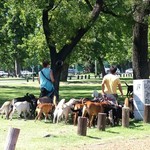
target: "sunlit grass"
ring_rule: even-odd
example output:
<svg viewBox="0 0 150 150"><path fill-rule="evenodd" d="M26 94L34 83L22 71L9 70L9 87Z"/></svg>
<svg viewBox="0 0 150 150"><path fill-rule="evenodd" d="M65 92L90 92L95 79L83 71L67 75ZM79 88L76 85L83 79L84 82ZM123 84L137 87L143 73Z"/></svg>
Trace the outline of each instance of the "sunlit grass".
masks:
<svg viewBox="0 0 150 150"><path fill-rule="evenodd" d="M76 149L78 145L78 147L82 147L87 144L88 145L95 143L103 143L113 139L127 139L140 138L150 134L150 126L149 124L145 124L142 122L135 122L131 124L129 128L124 128L120 126L116 127L106 127L106 131L100 131L96 128L87 129L87 136L79 136L77 133L77 126L73 126L72 124L67 124L67 125L63 122L62 122L58 124L54 124L50 121L44 124L44 120L40 121L34 122L34 120L30 120L24 121L23 119L21 120L16 119L16 118L11 121L0 118L1 125L0 132L0 141L1 139L0 149L3 149L5 144L6 138L8 133L8 129L11 127L20 129L20 132L19 137L17 143L16 150L30 150L35 149L40 150L40 149L44 150L63 149Z"/></svg>

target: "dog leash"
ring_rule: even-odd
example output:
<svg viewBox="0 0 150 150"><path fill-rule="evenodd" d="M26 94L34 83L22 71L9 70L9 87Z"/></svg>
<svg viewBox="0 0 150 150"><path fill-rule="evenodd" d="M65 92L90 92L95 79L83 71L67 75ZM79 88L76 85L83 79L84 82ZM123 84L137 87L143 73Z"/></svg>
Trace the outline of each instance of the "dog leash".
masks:
<svg viewBox="0 0 150 150"><path fill-rule="evenodd" d="M44 74L42 70L41 71L42 75L49 81L51 82L51 80L47 78Z"/></svg>

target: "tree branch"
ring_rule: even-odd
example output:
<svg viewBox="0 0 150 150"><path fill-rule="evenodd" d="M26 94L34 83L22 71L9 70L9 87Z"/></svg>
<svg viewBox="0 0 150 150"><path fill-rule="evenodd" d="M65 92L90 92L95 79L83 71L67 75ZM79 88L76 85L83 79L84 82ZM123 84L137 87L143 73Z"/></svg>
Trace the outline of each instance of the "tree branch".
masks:
<svg viewBox="0 0 150 150"><path fill-rule="evenodd" d="M85 1L92 12L93 8L91 4L90 4L89 0L85 0Z"/></svg>
<svg viewBox="0 0 150 150"><path fill-rule="evenodd" d="M74 50L73 49L80 40L91 27L95 22L97 19L99 15L102 10L103 4L103 0L96 0L95 6L94 6L92 11L91 16L88 23L87 23L86 27L82 28L84 27L79 28L77 31L75 36L70 39L71 41L70 43L65 45L58 54L60 58L61 57L62 59L60 60L65 60L69 53L70 53Z"/></svg>
<svg viewBox="0 0 150 150"><path fill-rule="evenodd" d="M104 2L104 6L102 11L103 13L111 15L115 17L120 17L120 16L116 14L112 11L111 11L108 9L108 5L107 6ZM117 6L117 3L112 3L114 4L110 5L109 6L113 6L113 8L116 4Z"/></svg>

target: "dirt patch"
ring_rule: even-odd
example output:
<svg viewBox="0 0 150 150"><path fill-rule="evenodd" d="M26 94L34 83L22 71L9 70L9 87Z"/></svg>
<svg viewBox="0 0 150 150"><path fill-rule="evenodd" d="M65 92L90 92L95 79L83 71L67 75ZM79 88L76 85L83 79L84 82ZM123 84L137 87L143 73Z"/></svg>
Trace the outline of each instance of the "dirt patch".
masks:
<svg viewBox="0 0 150 150"><path fill-rule="evenodd" d="M83 147L79 147L75 149L78 150L78 149L83 150L149 150L150 148L150 136L146 136L141 138L136 138L124 139L110 140L105 142L97 143L98 144L84 145Z"/></svg>

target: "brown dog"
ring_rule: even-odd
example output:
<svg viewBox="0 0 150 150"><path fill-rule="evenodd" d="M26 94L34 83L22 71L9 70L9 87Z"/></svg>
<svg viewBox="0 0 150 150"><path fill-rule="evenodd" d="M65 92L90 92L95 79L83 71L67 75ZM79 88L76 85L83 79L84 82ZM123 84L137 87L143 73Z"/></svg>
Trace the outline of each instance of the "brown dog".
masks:
<svg viewBox="0 0 150 150"><path fill-rule="evenodd" d="M94 124L94 118L98 116L98 113L103 113L104 111L104 107L102 102L94 102L88 101L84 104L83 109L82 117L85 117L88 112L89 118L88 127L91 127L93 125L94 126L93 122Z"/></svg>
<svg viewBox="0 0 150 150"><path fill-rule="evenodd" d="M51 115L55 107L54 104L50 103L41 103L40 105L39 103L36 109L37 115L35 118L35 122L37 119L40 120L42 115L43 113L45 116L45 123L47 121L48 115L49 114L51 113Z"/></svg>

